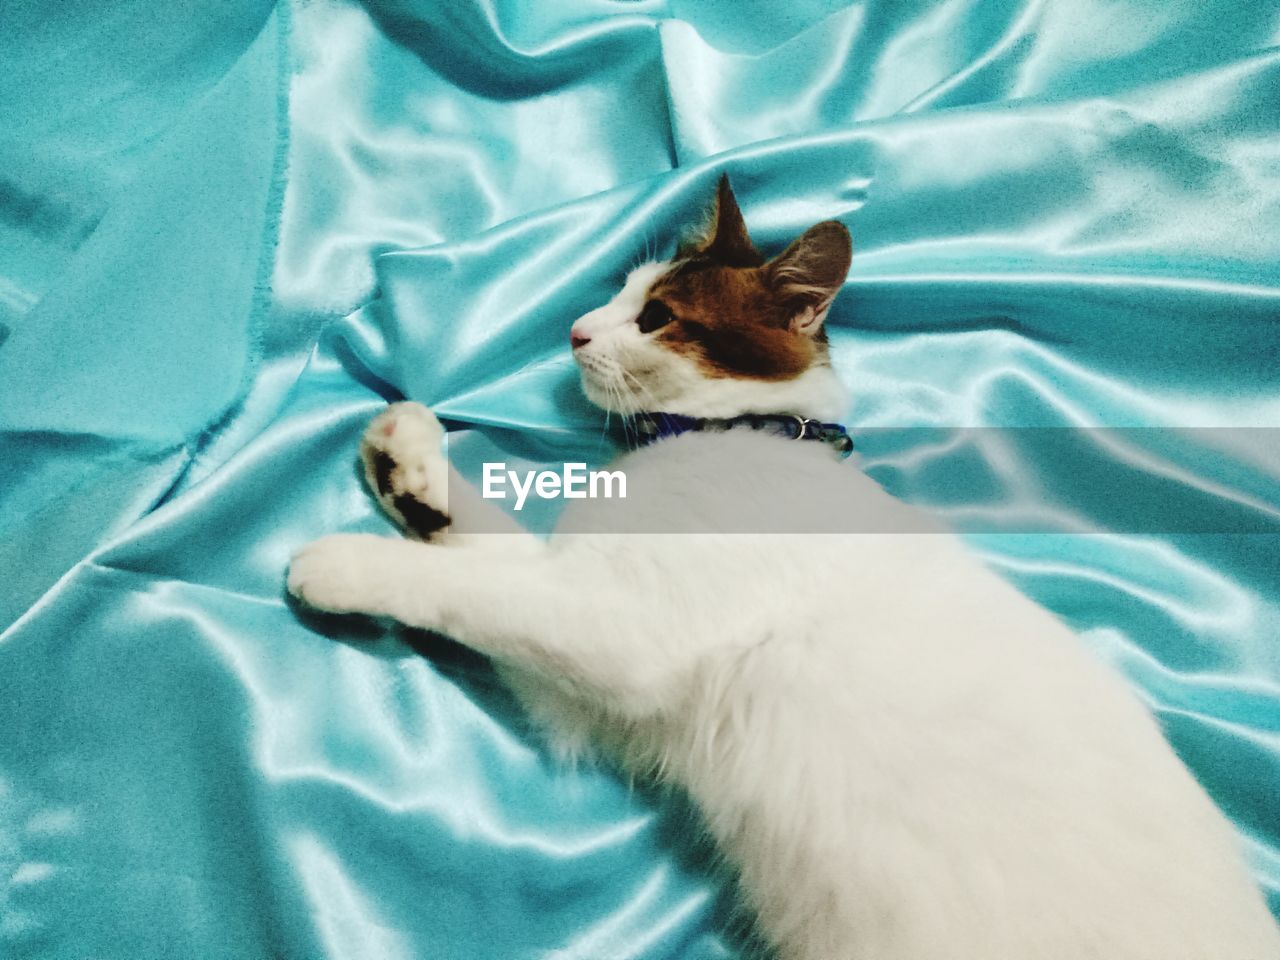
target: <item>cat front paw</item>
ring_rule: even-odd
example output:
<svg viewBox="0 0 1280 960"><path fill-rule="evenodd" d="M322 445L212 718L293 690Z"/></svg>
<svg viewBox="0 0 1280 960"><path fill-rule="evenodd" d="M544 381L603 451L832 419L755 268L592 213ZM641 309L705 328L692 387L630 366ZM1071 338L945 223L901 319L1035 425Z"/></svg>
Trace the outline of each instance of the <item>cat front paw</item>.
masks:
<svg viewBox="0 0 1280 960"><path fill-rule="evenodd" d="M327 612L380 614L385 612L382 594L386 593L386 586L379 572L383 564L385 548L388 542L385 538L366 534L339 534L325 537L306 545L291 559L287 580L288 592L310 607Z"/></svg>
<svg viewBox="0 0 1280 960"><path fill-rule="evenodd" d="M406 531L424 540L449 526L451 519L448 512L447 495L448 465L441 448L445 432L434 414L422 404L407 401L392 404L371 422L363 437L360 451L367 482L383 509Z"/></svg>

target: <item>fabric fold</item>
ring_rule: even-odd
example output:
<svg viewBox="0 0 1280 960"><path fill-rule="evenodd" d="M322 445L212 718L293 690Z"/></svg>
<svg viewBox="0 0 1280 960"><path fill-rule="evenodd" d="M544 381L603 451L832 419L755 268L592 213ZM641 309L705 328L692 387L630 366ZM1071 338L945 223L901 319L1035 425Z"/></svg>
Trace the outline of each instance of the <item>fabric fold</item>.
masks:
<svg viewBox="0 0 1280 960"><path fill-rule="evenodd" d="M815 221L838 218L854 235L853 267L829 320L833 356L854 397L846 417L862 468L900 498L938 510L997 571L1064 619L1144 697L1179 754L1234 823L1272 907L1280 917L1280 659L1279 423L1280 107L1276 99L1278 14L1223 0L1157 9L1142 3L837 2L554 0L550 3L303 0L205 5L199 16L136 0L112 9L29 3L1 41L12 65L0 90L0 710L0 955L60 960L198 957L709 960L750 955L749 934L690 808L594 766L557 767L487 663L447 640L364 620L310 615L283 595L291 552L322 534L354 530L397 535L364 488L355 453L364 424L392 398L431 403L449 428L448 454L468 477L496 459L524 469L571 460L603 464L616 449L604 417L581 397L566 337L571 320L609 298L637 262L667 255L727 171L757 243L772 254ZM531 530L549 530L558 508L549 500L520 514Z"/></svg>

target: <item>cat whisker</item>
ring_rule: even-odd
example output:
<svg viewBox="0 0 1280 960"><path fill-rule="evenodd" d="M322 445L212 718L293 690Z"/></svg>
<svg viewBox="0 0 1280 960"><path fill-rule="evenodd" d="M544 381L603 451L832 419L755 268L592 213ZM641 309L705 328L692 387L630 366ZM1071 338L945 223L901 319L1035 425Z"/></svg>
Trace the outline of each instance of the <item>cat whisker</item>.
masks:
<svg viewBox="0 0 1280 960"><path fill-rule="evenodd" d="M625 378L630 376L634 379L627 371L621 370L624 380L619 382L619 391L626 390L626 405L633 413L623 416L624 432L628 435L628 442L638 441L639 437L634 425L635 414L641 410L643 406L639 401L639 397L635 393L625 382ZM643 390L643 385L636 382Z"/></svg>
<svg viewBox="0 0 1280 960"><path fill-rule="evenodd" d="M660 405L649 389L634 375L624 369L622 371L624 378L631 380L639 390L643 392L648 402L642 404L638 402L640 398L632 391L632 405L637 413L646 409L653 411L657 411ZM626 420L634 432L634 414Z"/></svg>
<svg viewBox="0 0 1280 960"><path fill-rule="evenodd" d="M642 405L637 402L636 407L646 406L656 410L657 404L656 399L648 388L635 375L622 368L623 377L632 381L639 390L642 391L649 403ZM631 391L633 400L637 401L641 398Z"/></svg>
<svg viewBox="0 0 1280 960"><path fill-rule="evenodd" d="M604 407L605 417L599 444L599 448L603 448L608 438L609 430L611 422L612 411L612 396L609 395L610 404Z"/></svg>
<svg viewBox="0 0 1280 960"><path fill-rule="evenodd" d="M622 381L617 381L612 389L617 398L619 412L625 440L629 446L634 446L634 440L638 439L635 435L630 416L622 412L629 407L634 405L630 398L624 392L626 384Z"/></svg>
<svg viewBox="0 0 1280 960"><path fill-rule="evenodd" d="M605 412L606 416L604 431L602 435L602 443L607 434L612 412L618 412L625 436L629 443L628 419L624 411L627 406L627 400L622 391L622 384L613 377L606 379L602 379L600 385L606 396Z"/></svg>

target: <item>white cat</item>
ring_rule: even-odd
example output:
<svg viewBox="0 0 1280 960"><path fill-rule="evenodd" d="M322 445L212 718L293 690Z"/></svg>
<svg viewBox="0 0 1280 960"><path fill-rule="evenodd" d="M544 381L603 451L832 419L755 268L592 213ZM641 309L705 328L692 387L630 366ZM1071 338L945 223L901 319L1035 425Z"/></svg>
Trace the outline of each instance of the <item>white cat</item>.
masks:
<svg viewBox="0 0 1280 960"><path fill-rule="evenodd" d="M781 960L1278 960L1280 935L1242 860L1233 830L1164 741L1155 723L1121 680L1088 654L1064 625L986 569L949 534L938 532L820 442L794 442L773 419L661 438L615 463L629 478L628 500L572 502L550 542L520 533L475 533L507 522L449 469L440 451L442 430L426 407L401 402L374 420L362 446L369 482L386 509L420 541L361 535L329 536L301 550L288 573L291 593L318 609L385 616L445 633L493 658L560 747L573 753L595 744L633 773L679 784L697 801L720 848L739 870L742 893ZM728 419L749 413L838 421L847 401L828 360L822 322L847 273L851 246L844 226L820 223L767 264L752 244L727 181L722 181L708 227L672 261L639 267L612 302L578 320L570 335L587 396L617 413ZM741 533L806 503L836 504L879 534Z"/></svg>

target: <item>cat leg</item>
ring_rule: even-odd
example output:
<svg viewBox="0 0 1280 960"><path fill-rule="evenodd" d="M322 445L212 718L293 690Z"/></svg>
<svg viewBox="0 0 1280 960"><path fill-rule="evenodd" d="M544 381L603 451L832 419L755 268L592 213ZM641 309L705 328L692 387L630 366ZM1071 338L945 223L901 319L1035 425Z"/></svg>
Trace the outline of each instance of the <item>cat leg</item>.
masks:
<svg viewBox="0 0 1280 960"><path fill-rule="evenodd" d="M453 549L366 534L341 534L323 538L304 547L292 560L288 577L289 592L309 605L325 611L390 617L409 626L438 631L500 662L520 667L570 689L602 693L623 710L645 713L655 703L665 658L653 656L641 625L652 621L627 591L619 588L606 572L578 562L568 569L545 543L535 556L461 547Z"/></svg>
<svg viewBox="0 0 1280 960"><path fill-rule="evenodd" d="M433 413L420 403L406 401L391 404L371 421L362 439L360 453L368 486L385 512L409 535L424 541L453 545L474 541L507 549L530 549L538 542L504 511L486 500L450 466L442 450L445 431Z"/></svg>

